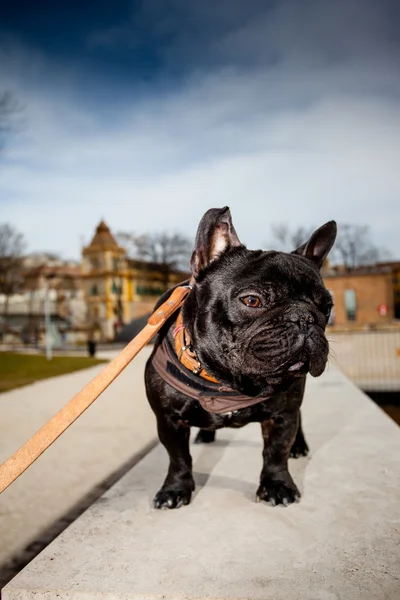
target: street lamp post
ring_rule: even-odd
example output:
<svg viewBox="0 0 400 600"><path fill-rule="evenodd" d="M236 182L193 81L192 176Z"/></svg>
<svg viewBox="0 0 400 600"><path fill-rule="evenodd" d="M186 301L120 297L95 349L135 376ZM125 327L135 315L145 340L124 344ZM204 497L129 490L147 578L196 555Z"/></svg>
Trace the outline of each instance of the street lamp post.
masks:
<svg viewBox="0 0 400 600"><path fill-rule="evenodd" d="M51 274L45 276L45 294L44 305L45 327L45 331L46 353L46 357L48 361L52 360L52 353L51 330L51 318L50 309L49 286L48 281L55 276Z"/></svg>

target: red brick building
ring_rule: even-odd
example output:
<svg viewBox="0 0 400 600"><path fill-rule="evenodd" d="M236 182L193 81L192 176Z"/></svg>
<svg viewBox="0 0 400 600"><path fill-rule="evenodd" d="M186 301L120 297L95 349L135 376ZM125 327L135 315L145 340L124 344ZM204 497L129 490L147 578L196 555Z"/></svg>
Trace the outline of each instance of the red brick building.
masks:
<svg viewBox="0 0 400 600"><path fill-rule="evenodd" d="M334 302L334 307L331 318L331 325L351 328L361 326L383 326L395 323L400 317L400 262L387 262L346 271L345 267L332 267L328 264L322 273L325 285L332 295Z"/></svg>

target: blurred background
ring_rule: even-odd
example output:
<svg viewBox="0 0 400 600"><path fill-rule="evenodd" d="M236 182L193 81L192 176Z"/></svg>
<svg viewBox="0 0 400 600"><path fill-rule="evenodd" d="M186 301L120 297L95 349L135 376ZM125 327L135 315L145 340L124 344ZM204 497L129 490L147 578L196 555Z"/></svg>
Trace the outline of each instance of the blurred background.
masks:
<svg viewBox="0 0 400 600"><path fill-rule="evenodd" d="M336 304L331 319L332 356L357 383L383 401L394 401L400 388L400 257L399 224L400 88L399 7L396 1L355 0L332 2L320 0L190 2L179 0L37 2L18 1L0 6L0 337L3 350L31 348L52 350L83 347L88 341L125 343L139 329L161 292L187 276L188 262L198 221L208 208L229 205L242 240L251 248L274 248L289 251L305 241L312 230L331 218L338 221L340 237L322 272Z"/></svg>
<svg viewBox="0 0 400 600"><path fill-rule="evenodd" d="M304 243L313 230L332 218L339 222L338 240L321 273L335 301L327 333L331 344L331 364L337 365L400 424L400 32L399 0L219 0L123 0L17 1L0 3L0 393L1 456L2 460L65 401L140 330L162 291L188 277L189 261L198 222L208 208L229 205L239 237L248 247L289 251ZM3 506L1 565L8 564L4 581L39 548L37 535L104 478L106 472L92 472L94 461L79 474L57 475L74 444L67 438L65 451L41 460L41 476L32 476L32 494L28 491L29 476ZM138 403L132 408L131 382L112 392L107 420L99 408L97 437L101 461L116 458L103 469L114 470L132 453L131 423L137 420ZM56 391L46 380L56 375L64 375ZM113 445L125 430L124 453ZM96 423L92 412L83 441ZM119 414L118 437L110 430ZM27 501L35 518L27 519ZM135 415L121 411L123 402ZM54 508L45 513L51 497ZM75 374L90 367L86 375Z"/></svg>

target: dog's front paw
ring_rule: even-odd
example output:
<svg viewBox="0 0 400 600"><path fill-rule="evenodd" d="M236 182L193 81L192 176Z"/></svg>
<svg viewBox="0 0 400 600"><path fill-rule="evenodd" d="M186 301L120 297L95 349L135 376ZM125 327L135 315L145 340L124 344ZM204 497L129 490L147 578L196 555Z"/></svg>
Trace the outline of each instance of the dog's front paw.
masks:
<svg viewBox="0 0 400 600"><path fill-rule="evenodd" d="M289 474L285 478L273 477L269 478L262 481L256 495L257 502L263 501L273 506L280 504L287 506L300 500L300 493Z"/></svg>
<svg viewBox="0 0 400 600"><path fill-rule="evenodd" d="M303 456L307 456L309 452L309 448L306 441L303 436L299 438L296 438L294 442L290 451L290 457L293 458L298 458Z"/></svg>
<svg viewBox="0 0 400 600"><path fill-rule="evenodd" d="M173 488L162 488L156 495L153 502L154 508L159 509L174 509L179 508L190 503L193 489L189 486L178 487L177 486Z"/></svg>

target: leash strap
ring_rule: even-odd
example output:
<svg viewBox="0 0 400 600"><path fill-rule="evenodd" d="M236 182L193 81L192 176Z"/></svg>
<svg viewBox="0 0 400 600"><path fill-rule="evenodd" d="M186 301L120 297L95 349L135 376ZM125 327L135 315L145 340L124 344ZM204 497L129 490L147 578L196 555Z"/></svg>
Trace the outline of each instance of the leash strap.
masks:
<svg viewBox="0 0 400 600"><path fill-rule="evenodd" d="M147 324L131 342L105 368L46 423L18 450L0 466L0 494L10 485L87 409L109 386L160 329L171 315L181 306L192 286L178 286L169 297L150 317Z"/></svg>

